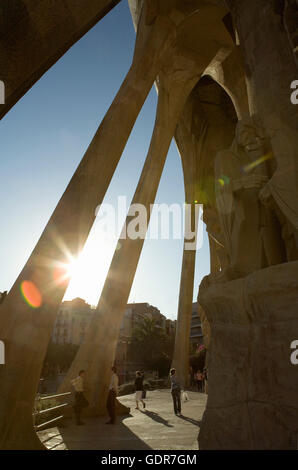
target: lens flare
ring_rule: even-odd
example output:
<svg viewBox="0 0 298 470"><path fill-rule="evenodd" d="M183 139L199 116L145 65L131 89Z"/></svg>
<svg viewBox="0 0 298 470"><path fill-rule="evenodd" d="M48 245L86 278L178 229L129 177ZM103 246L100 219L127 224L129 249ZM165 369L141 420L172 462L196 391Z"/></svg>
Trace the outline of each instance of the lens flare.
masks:
<svg viewBox="0 0 298 470"><path fill-rule="evenodd" d="M68 284L69 281L71 277L75 274L76 274L78 267L78 260L73 258L67 263L60 263L54 268L53 273L53 278L56 284Z"/></svg>
<svg viewBox="0 0 298 470"><path fill-rule="evenodd" d="M33 282L29 281L23 281L20 286L21 293L23 297L27 304L33 308L37 308L41 306L42 302L42 296L38 289Z"/></svg>
<svg viewBox="0 0 298 470"><path fill-rule="evenodd" d="M58 266L60 267L55 267L53 271L53 278L55 283L58 284L62 284L67 283L69 279L69 275L67 267L63 267Z"/></svg>
<svg viewBox="0 0 298 470"><path fill-rule="evenodd" d="M257 159L253 162L243 167L243 171L246 173L250 171L257 166L273 157L272 152L268 152L268 153Z"/></svg>
<svg viewBox="0 0 298 470"><path fill-rule="evenodd" d="M230 178L229 177L225 175L220 175L222 176L218 179L218 183L223 187L226 185L228 185L230 181Z"/></svg>

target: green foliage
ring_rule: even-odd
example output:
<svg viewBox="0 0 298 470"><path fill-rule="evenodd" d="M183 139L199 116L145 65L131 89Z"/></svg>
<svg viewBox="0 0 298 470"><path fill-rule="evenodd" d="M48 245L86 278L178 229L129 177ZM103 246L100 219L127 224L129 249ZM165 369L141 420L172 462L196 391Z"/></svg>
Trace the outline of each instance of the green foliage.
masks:
<svg viewBox="0 0 298 470"><path fill-rule="evenodd" d="M128 356L131 361L135 361L142 362L147 369L154 370L158 370L160 376L167 375L170 367L174 346L174 335L167 336L161 328L156 324L155 320L147 317L144 317L140 323L133 331L132 336L131 343L128 350Z"/></svg>
<svg viewBox="0 0 298 470"><path fill-rule="evenodd" d="M202 349L195 354L190 356L190 366L192 366L193 370L197 371L198 370L203 371L206 361L206 348Z"/></svg>
<svg viewBox="0 0 298 470"><path fill-rule="evenodd" d="M54 367L59 366L60 369L64 370L68 370L78 350L79 346L72 344L57 344L51 342L49 344L44 363L46 365L50 368Z"/></svg>

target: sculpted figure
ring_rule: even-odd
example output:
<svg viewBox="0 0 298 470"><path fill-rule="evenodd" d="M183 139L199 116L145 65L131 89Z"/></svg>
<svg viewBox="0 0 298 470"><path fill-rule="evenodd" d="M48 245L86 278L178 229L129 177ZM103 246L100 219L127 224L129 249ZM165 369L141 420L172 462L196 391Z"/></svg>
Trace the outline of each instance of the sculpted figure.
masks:
<svg viewBox="0 0 298 470"><path fill-rule="evenodd" d="M218 153L215 162L215 181L216 203L225 245L231 265L223 272L227 280L242 277L256 270L285 261L285 254L280 231L280 227L273 210L263 205L260 199L260 192L269 179L269 171L268 162L271 156L270 152L266 152L264 141L259 137L255 128L250 122L238 122L234 141L229 149Z"/></svg>
<svg viewBox="0 0 298 470"><path fill-rule="evenodd" d="M215 207L210 206L206 205L204 208L202 220L206 225L206 229L208 233L209 238L210 252L210 257L211 273L221 270L225 269L229 264L229 259L225 247L221 227L219 221L218 213Z"/></svg>
<svg viewBox="0 0 298 470"><path fill-rule="evenodd" d="M282 129L278 128L278 122L274 125L272 129L266 130L270 139L272 145L279 150L279 153L282 157L283 166L277 166L271 178L260 192L260 199L264 205L275 212L282 228L282 236L286 250L287 261L294 261L298 260L298 192L293 193L293 187L297 186L297 169L293 166L294 157L292 144L297 139L297 135L291 129L283 127ZM297 152L297 147L295 148L294 152Z"/></svg>

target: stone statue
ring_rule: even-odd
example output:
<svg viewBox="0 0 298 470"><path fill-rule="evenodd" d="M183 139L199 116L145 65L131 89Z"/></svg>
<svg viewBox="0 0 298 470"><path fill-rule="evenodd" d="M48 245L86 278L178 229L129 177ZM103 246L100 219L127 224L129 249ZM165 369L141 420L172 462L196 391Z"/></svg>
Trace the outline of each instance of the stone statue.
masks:
<svg viewBox="0 0 298 470"><path fill-rule="evenodd" d="M237 125L235 138L230 148L218 153L215 160L215 183L216 203L225 245L230 261L230 266L224 270L224 276L227 280L242 277L253 271L272 265L282 263L285 259L285 251L282 240L280 227L273 210L263 205L258 194L268 181L270 176L268 163L273 154L267 150L263 139L259 136L256 129L252 123L240 121Z"/></svg>

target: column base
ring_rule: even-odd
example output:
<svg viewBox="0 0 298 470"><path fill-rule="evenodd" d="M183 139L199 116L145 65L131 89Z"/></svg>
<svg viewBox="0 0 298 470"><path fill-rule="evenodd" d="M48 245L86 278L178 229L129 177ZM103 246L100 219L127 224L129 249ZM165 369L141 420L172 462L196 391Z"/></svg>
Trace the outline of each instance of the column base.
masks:
<svg viewBox="0 0 298 470"><path fill-rule="evenodd" d="M291 343L298 338L298 261L270 267L253 273L244 278L223 283L204 284L200 289L198 299L206 314L211 327L211 339L208 354L208 399L198 440L201 449L297 449L298 423L298 365L291 364Z"/></svg>
<svg viewBox="0 0 298 470"><path fill-rule="evenodd" d="M33 429L29 433L28 430L24 433L20 430L16 430L16 433L10 436L2 442L0 446L0 450L47 450L45 446L42 443L37 435Z"/></svg>

